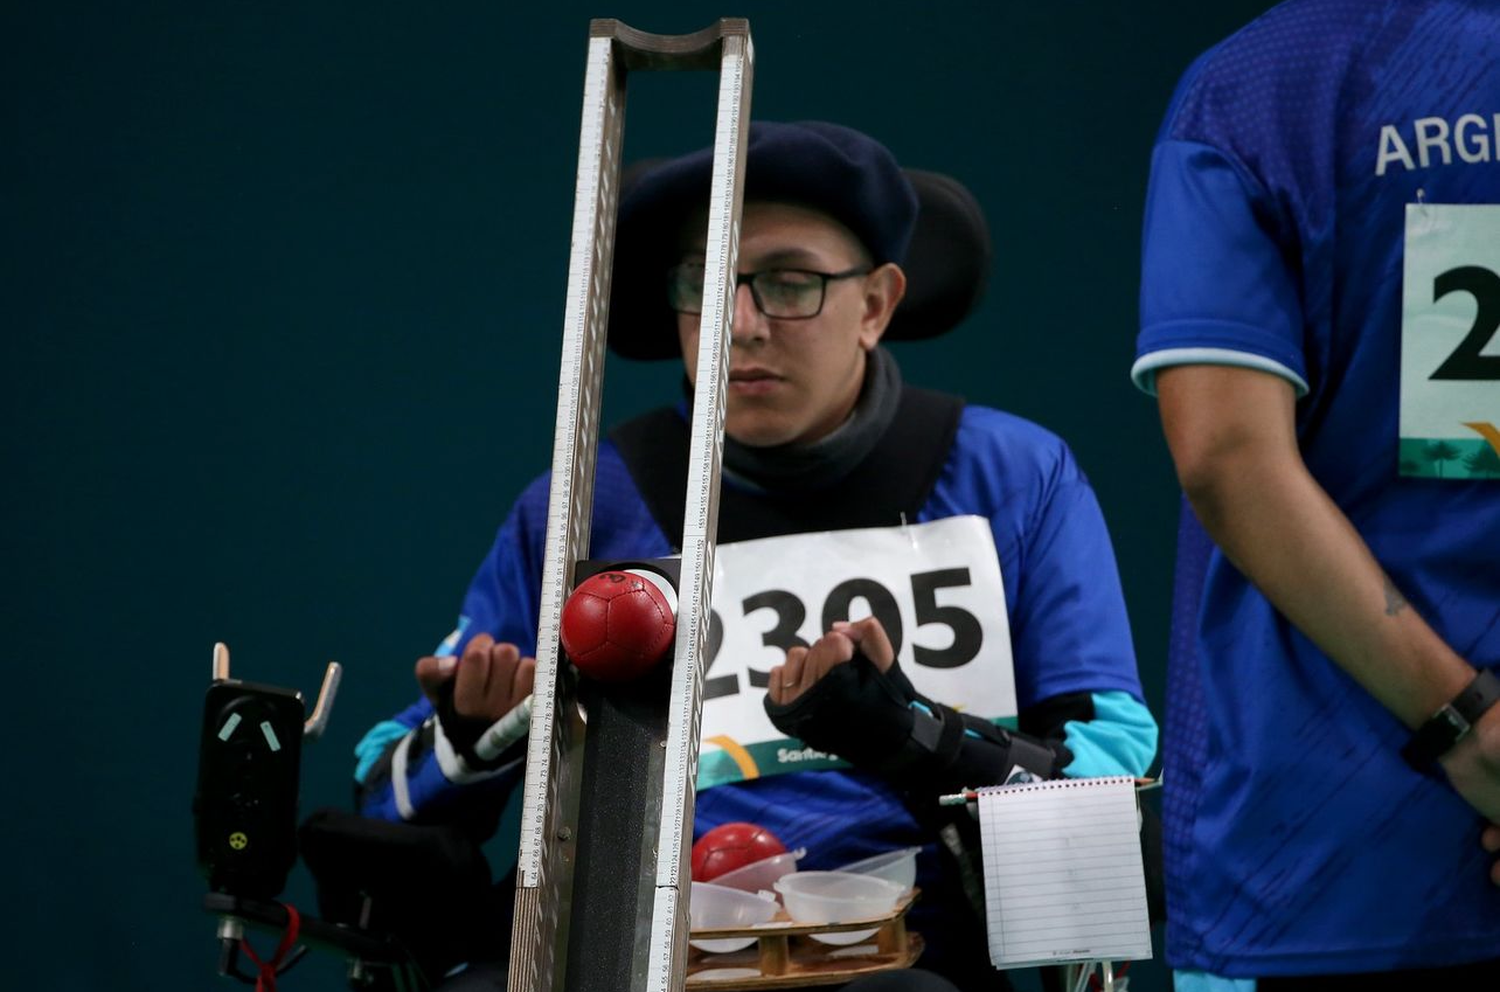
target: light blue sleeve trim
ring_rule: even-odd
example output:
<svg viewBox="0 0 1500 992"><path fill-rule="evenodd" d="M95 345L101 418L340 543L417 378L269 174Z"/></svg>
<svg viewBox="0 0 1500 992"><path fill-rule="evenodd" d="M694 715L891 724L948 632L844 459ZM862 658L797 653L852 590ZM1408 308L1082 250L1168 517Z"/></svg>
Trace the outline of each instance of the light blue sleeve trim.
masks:
<svg viewBox="0 0 1500 992"><path fill-rule="evenodd" d="M1064 743L1073 755L1073 760L1061 770L1066 776L1078 778L1123 775L1140 778L1147 771L1155 757L1158 738L1158 725L1147 707L1128 693L1120 691L1093 693L1094 719L1087 721L1069 721L1064 726Z"/></svg>
<svg viewBox="0 0 1500 992"><path fill-rule="evenodd" d="M393 742L406 735L412 728L395 720L385 720L374 726L356 745L355 751L358 761L355 773L355 781L364 785L367 776L372 768Z"/></svg>
<svg viewBox="0 0 1500 992"><path fill-rule="evenodd" d="M462 642L467 631L472 624L472 619L466 615L461 615L458 619L456 628L440 642L434 650L434 655L440 657L451 656L456 654L458 644Z"/></svg>
<svg viewBox="0 0 1500 992"><path fill-rule="evenodd" d="M1176 992L1256 992L1257 980L1253 978L1231 979L1199 971L1175 970L1173 974L1173 987Z"/></svg>
<svg viewBox="0 0 1500 992"><path fill-rule="evenodd" d="M1150 395L1156 395L1155 382L1156 372L1162 368L1191 364L1223 365L1253 369L1274 374L1291 382L1296 389L1298 399L1309 393L1309 387L1304 378L1284 364L1258 354L1222 348L1172 348L1150 352L1137 360L1131 370L1131 377L1136 386Z"/></svg>

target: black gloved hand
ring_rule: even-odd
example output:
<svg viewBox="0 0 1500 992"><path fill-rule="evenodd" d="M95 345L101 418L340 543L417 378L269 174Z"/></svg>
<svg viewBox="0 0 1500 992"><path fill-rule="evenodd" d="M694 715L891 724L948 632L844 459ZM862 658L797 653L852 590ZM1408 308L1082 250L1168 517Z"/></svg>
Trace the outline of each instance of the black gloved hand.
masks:
<svg viewBox="0 0 1500 992"><path fill-rule="evenodd" d="M1044 741L1003 728L935 702L917 692L896 661L884 674L866 657L858 651L851 661L833 666L826 675L791 703L778 704L765 697L764 708L777 729L819 750L834 754L865 770L881 773L904 787L937 794L1006 782L1020 771L1039 778L1056 777L1073 756L1059 741Z"/></svg>
<svg viewBox="0 0 1500 992"><path fill-rule="evenodd" d="M460 714L456 710L454 702L454 683L451 679L439 689L435 710L444 736L472 771L491 771L524 756L528 740L524 734L495 757L483 758L476 750L476 744L499 722Z"/></svg>
<svg viewBox="0 0 1500 992"><path fill-rule="evenodd" d="M906 742L910 739L915 718L909 706L915 691L893 663L894 679L883 673L862 653L856 653L851 661L833 666L827 674L789 704L777 704L767 695L764 701L765 711L778 729L821 751L830 752L860 767L884 768L896 760Z"/></svg>

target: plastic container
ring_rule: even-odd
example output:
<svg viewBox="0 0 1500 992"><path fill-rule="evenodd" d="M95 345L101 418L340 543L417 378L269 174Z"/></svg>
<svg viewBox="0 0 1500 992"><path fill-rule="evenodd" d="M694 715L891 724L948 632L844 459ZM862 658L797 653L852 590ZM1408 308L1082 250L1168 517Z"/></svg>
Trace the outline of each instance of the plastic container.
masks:
<svg viewBox="0 0 1500 992"><path fill-rule="evenodd" d="M912 889L916 878L916 857L920 851L921 847L910 847L904 849L888 852L842 866L838 871L870 875L901 885L903 893Z"/></svg>
<svg viewBox="0 0 1500 992"><path fill-rule="evenodd" d="M887 915L892 911L904 890L896 883L870 875L838 871L809 871L790 874L775 882L775 889L780 892L789 917L800 923L840 923ZM877 927L866 930L811 935L815 940L834 945L848 945L861 942L877 932Z"/></svg>
<svg viewBox="0 0 1500 992"><path fill-rule="evenodd" d="M711 883L695 882L691 884L690 905L690 929L708 929L757 925L771 920L776 914L779 907L772 893L752 893ZM689 940L693 946L710 953L725 953L742 949L756 942L754 937L711 940Z"/></svg>
<svg viewBox="0 0 1500 992"><path fill-rule="evenodd" d="M755 892L771 889L776 881L788 874L797 870L797 863L806 853L805 847L793 851L768 857L714 877L709 884L725 886L750 892Z"/></svg>

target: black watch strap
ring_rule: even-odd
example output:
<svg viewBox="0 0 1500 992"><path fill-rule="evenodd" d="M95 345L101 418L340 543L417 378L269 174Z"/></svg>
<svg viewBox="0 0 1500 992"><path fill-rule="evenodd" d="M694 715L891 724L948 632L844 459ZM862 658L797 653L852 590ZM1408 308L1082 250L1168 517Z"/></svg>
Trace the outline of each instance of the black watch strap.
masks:
<svg viewBox="0 0 1500 992"><path fill-rule="evenodd" d="M1488 669L1481 669L1467 687L1417 729L1402 751L1403 758L1414 768L1425 772L1442 755L1459 742L1486 711L1500 700L1500 677Z"/></svg>

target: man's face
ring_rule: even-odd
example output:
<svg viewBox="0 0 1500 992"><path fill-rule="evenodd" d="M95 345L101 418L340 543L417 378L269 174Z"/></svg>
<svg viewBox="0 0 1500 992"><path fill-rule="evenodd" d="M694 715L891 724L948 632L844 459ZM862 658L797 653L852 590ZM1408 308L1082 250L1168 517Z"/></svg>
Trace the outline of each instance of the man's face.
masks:
<svg viewBox="0 0 1500 992"><path fill-rule="evenodd" d="M743 444L760 447L817 441L842 424L852 411L863 383L866 353L877 344L904 289L904 277L895 265L884 265L870 273L828 280L818 315L801 319L770 318L758 307L749 284L740 285L736 291L725 427L727 434ZM789 204L754 202L744 204L738 266L740 274L789 269L828 274L868 270L868 254L846 227L816 210ZM687 375L696 378L700 315L678 313L678 329ZM704 224L695 224L696 232L683 254L683 263L703 265ZM761 299L775 312L777 303L763 290Z"/></svg>

